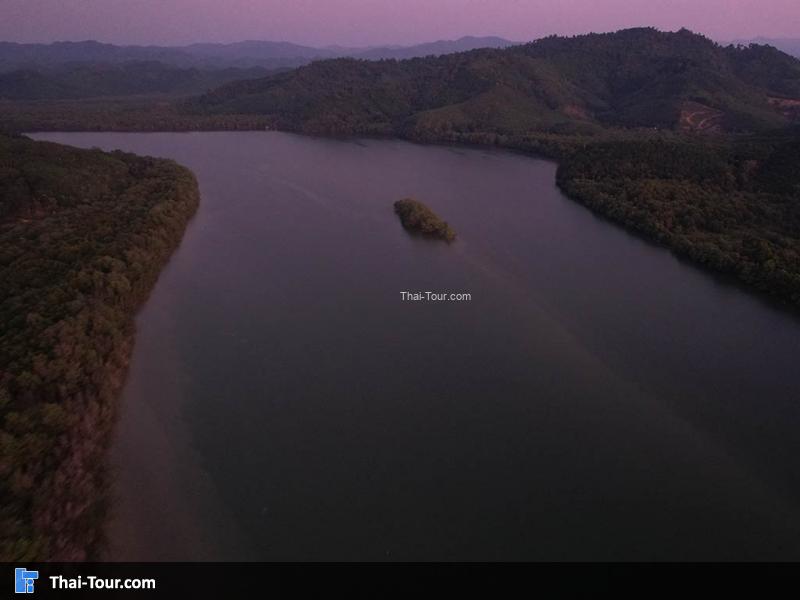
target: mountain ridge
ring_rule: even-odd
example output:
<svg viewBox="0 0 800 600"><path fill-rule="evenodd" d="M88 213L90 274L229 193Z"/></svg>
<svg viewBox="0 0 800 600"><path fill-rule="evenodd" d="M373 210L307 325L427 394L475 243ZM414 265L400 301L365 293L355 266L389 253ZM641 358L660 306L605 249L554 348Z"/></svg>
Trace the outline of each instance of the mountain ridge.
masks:
<svg viewBox="0 0 800 600"><path fill-rule="evenodd" d="M492 36L483 37L466 36L453 40L441 40L408 46L338 47L315 47L283 41L251 40L229 43L196 43L180 46L134 45L119 45L91 40L27 44L12 42L0 42L0 72L26 68L55 67L69 63L116 63L136 61L156 61L183 68L245 68L260 67L269 69L298 67L314 60L349 56L375 60L386 58L408 58L433 54L444 54L482 47L511 45L515 42Z"/></svg>
<svg viewBox="0 0 800 600"><path fill-rule="evenodd" d="M732 42L733 45L767 45L773 47L797 58L800 58L800 38L779 38L758 37L750 39L739 39Z"/></svg>
<svg viewBox="0 0 800 600"><path fill-rule="evenodd" d="M611 127L675 129L708 133L764 130L784 126L800 117L800 61L768 46L725 47L690 31L662 32L652 28L639 28L610 33L564 37L552 36L502 49L481 49L432 57L369 62L351 58L317 61L290 72L225 85L185 104L186 111L204 114L255 114L273 116L276 127L312 133L363 134L431 133L435 138L446 132L487 132L497 134L519 134L528 131L576 133Z"/></svg>

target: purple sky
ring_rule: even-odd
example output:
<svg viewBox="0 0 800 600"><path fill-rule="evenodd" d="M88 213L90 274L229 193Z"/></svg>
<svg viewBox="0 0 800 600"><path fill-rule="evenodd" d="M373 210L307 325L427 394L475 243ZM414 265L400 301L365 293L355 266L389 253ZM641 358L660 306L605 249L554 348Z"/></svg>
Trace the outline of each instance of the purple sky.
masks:
<svg viewBox="0 0 800 600"><path fill-rule="evenodd" d="M0 41L41 41L94 39L118 43L182 44L197 41L235 41L247 39L283 40L312 45L348 45L406 44L471 35L497 35L521 42L552 33L571 34L647 25L670 30L686 27L721 41L759 36L800 38L800 0L0 0Z"/></svg>

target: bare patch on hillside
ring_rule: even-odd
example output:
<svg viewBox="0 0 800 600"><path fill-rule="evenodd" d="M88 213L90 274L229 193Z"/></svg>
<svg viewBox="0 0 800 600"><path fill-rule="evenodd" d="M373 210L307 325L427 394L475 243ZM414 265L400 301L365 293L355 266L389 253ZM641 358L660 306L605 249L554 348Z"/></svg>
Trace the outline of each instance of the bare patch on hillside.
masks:
<svg viewBox="0 0 800 600"><path fill-rule="evenodd" d="M571 104L563 107L562 112L566 115L572 118L578 119L582 119L587 120L591 118L589 114L585 108L575 104Z"/></svg>
<svg viewBox="0 0 800 600"><path fill-rule="evenodd" d="M770 105L776 108L785 116L792 119L800 119L800 99L783 98L775 97L768 97L768 101Z"/></svg>
<svg viewBox="0 0 800 600"><path fill-rule="evenodd" d="M682 130L703 133L718 133L722 131L722 120L724 116L723 112L703 104L691 101L688 101L683 104L679 120L679 126Z"/></svg>

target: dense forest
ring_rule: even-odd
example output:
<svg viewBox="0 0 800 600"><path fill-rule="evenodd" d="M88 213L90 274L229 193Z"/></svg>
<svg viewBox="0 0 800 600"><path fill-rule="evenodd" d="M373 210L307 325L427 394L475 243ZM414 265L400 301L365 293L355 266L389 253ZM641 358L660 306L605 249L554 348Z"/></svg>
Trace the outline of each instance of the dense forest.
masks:
<svg viewBox="0 0 800 600"><path fill-rule="evenodd" d="M447 141L494 144L561 155L564 142L569 146L626 134L647 135L656 130L712 134L760 131L783 127L800 118L800 61L769 46L723 46L685 30L673 33L643 27L607 34L544 38L527 44L399 60L364 60L345 58L317 61L303 67L260 78L237 80L195 97L170 102L162 98L113 98L76 102L77 97L187 89L201 84L212 75L187 70L168 82L170 70L150 63L125 63L111 67L73 66L62 82L26 70L0 76L0 99L6 77L5 101L0 100L0 128L7 130L114 130L275 128L316 134L400 136L420 141ZM119 72L134 68L154 70L148 82L126 82Z"/></svg>
<svg viewBox="0 0 800 600"><path fill-rule="evenodd" d="M198 203L198 189L192 173L170 161L95 150L82 150L16 137L0 136L0 391L0 561L97 559L106 494L105 451L115 412L115 400L125 374L133 332L133 318L179 240Z"/></svg>
<svg viewBox="0 0 800 600"><path fill-rule="evenodd" d="M258 68L241 69L237 68L215 69L180 68L154 61L113 64L73 64L61 67L43 68L39 67L18 69L0 74L0 100L61 100L153 94L177 96L202 93L208 90L232 81L263 76L269 72L264 69Z"/></svg>
<svg viewBox="0 0 800 600"><path fill-rule="evenodd" d="M778 135L744 138L731 145L708 144L680 141L632 141L595 144L563 161L558 171L558 183L566 193L596 211L671 248L677 253L715 270L732 275L761 291L800 307L800 135L787 132Z"/></svg>
<svg viewBox="0 0 800 600"><path fill-rule="evenodd" d="M171 66L157 62L163 54L157 48L111 47L94 43L65 44L74 62L51 66L56 47L9 45L7 63L20 66L0 75L0 128L7 130L116 130L273 128L319 134L349 135L356 134L400 136L421 141L465 141L525 148L525 139L547 140L588 140L628 132L671 131L708 134L743 133L780 128L800 119L800 61L772 47L757 45L723 47L702 36L683 30L673 33L641 28L566 38L553 36L525 44L397 60L329 59L258 78L246 78L251 71L236 68L216 69ZM233 45L196 45L179 50L184 55L290 52L279 44L253 42ZM186 94L225 79L238 79L199 96L176 100L164 99L163 94ZM105 56L109 62L87 63L79 60L88 56ZM130 56L142 58L134 62L114 62Z"/></svg>
<svg viewBox="0 0 800 600"><path fill-rule="evenodd" d="M213 130L262 130L271 124L273 120L260 115L190 115L179 112L173 104L160 97L111 97L76 100L21 101L0 100L0 132L9 133L47 131L190 131Z"/></svg>
<svg viewBox="0 0 800 600"><path fill-rule="evenodd" d="M399 217L404 228L410 231L451 243L456 239L456 234L448 224L426 205L413 198L407 198L394 202L394 211Z"/></svg>
<svg viewBox="0 0 800 600"><path fill-rule="evenodd" d="M800 97L800 61L766 46L724 47L691 32L664 33L653 29L632 29L610 34L593 34L569 38L549 37L524 45L400 61L388 60L374 62L345 59L322 61L288 72L265 78L231 83L184 104L185 111L204 114L259 114L271 116L278 128L314 133L345 134L399 134L418 139L435 139L460 134L520 135L532 132L593 135L610 128L660 128L712 132L742 132L779 127L798 117L798 107L792 102Z"/></svg>

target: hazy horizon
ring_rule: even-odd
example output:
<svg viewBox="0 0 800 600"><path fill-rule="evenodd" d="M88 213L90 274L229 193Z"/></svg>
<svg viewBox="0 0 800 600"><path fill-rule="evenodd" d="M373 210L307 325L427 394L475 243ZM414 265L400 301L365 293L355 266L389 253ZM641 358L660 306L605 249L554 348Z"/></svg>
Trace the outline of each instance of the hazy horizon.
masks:
<svg viewBox="0 0 800 600"><path fill-rule="evenodd" d="M0 41L31 43L95 40L108 43L132 45L181 45L199 42L234 42L248 40L283 41L318 47L333 45L348 46L408 45L469 36L496 36L523 42L553 34L564 35L611 31L632 27L651 26L664 30L687 28L721 42L754 38L800 38L800 11L795 0L563 0L556 2L549 0L407 0L402 3L385 0L228 0L224 5L214 0L2 0L4 17L0 24Z"/></svg>

